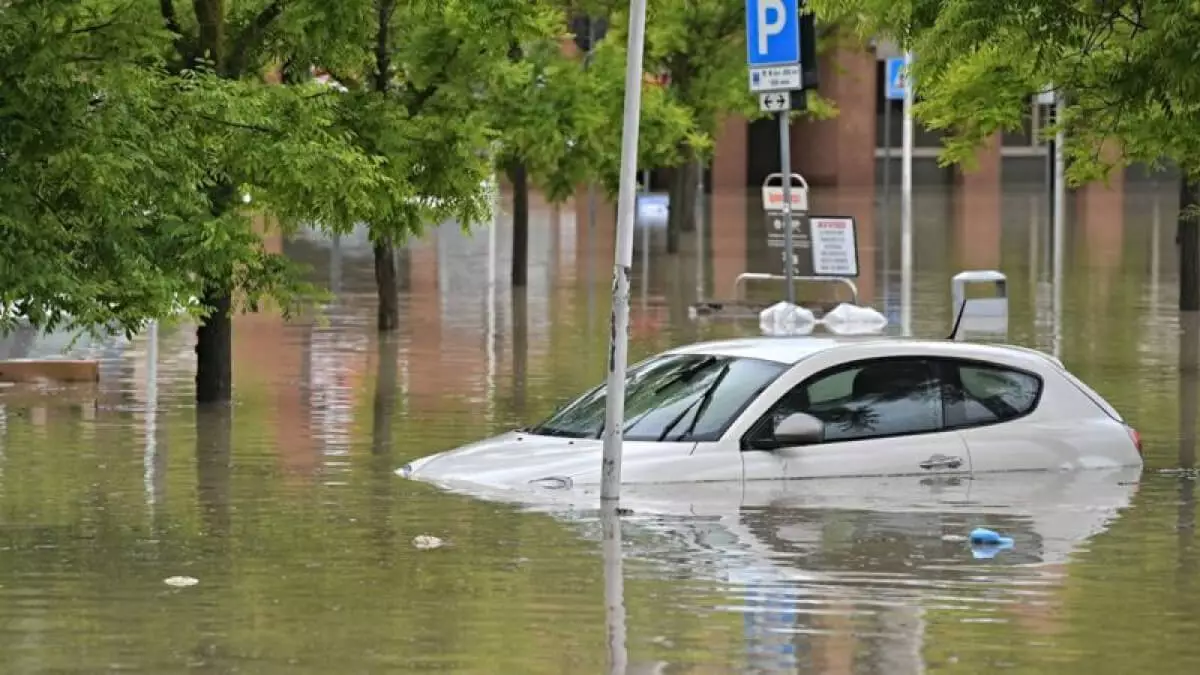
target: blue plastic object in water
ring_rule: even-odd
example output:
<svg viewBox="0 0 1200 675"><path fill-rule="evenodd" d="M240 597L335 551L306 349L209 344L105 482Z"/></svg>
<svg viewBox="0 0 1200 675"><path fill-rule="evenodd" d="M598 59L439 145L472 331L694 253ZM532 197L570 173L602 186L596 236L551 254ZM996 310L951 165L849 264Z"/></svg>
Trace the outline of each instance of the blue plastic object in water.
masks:
<svg viewBox="0 0 1200 675"><path fill-rule="evenodd" d="M989 559L995 556L998 551L1012 548L1014 543L1012 538L1002 536L994 531L984 528L977 528L968 535L974 557L978 559Z"/></svg>

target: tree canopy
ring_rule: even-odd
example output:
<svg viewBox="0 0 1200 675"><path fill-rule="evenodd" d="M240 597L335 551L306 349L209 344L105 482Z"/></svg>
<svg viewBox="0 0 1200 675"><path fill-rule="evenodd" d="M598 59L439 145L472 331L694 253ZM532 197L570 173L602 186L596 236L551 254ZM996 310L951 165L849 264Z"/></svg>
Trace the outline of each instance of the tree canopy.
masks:
<svg viewBox="0 0 1200 675"><path fill-rule="evenodd" d="M1061 124L1066 131L1070 181L1077 183L1102 177L1113 162L1144 162L1154 166L1167 159L1193 176L1200 175L1200 61L1194 38L1200 28L1200 6L1184 0L1020 0L808 0L820 19L850 26L862 35L892 38L914 52L913 79L919 99L915 112L927 127L947 131L944 162L969 161L978 144L1000 130L1020 128L1030 95L1053 87L1067 96L1068 108ZM1103 153L1106 142L1121 153Z"/></svg>

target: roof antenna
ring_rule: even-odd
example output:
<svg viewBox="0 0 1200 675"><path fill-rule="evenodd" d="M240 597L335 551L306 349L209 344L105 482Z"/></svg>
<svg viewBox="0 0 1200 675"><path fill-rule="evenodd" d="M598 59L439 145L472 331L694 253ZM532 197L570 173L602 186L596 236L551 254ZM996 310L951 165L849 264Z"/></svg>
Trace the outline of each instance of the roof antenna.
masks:
<svg viewBox="0 0 1200 675"><path fill-rule="evenodd" d="M958 306L951 331L949 335L946 339L951 341L956 340L962 319L965 313L965 308L968 301L964 293L962 302Z"/></svg>

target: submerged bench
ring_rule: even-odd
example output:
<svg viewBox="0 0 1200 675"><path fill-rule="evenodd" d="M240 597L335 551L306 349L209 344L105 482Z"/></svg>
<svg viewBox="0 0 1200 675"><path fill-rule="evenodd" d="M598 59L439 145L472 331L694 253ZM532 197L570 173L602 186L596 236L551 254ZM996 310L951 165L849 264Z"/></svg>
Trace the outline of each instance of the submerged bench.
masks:
<svg viewBox="0 0 1200 675"><path fill-rule="evenodd" d="M0 382L15 383L30 383L47 381L60 383L69 382L99 382L99 362L92 360L41 359L18 359L16 360L0 360Z"/></svg>

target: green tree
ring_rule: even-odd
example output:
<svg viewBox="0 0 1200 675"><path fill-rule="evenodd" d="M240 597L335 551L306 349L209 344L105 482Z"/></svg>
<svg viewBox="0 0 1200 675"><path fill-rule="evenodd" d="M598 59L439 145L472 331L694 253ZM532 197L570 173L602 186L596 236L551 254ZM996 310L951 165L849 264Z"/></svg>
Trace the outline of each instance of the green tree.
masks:
<svg viewBox="0 0 1200 675"><path fill-rule="evenodd" d="M679 232L692 229L695 223L697 190L704 164L711 156L714 136L723 117L731 113L754 114L751 98L746 90L744 4L712 0L649 0L647 11L644 64L646 73L665 81L664 92L669 101L687 120L687 127L674 134L672 147L641 155L654 161L639 166L667 168L670 211L668 226L668 252L677 252ZM627 8L621 3L600 3L613 29L605 39L605 44L624 52L627 36ZM642 140L656 146L661 137Z"/></svg>
<svg viewBox="0 0 1200 675"><path fill-rule="evenodd" d="M526 284L528 228L528 190L535 186L550 201L557 204L571 196L579 183L598 180L610 195L617 194L624 97L624 42L604 39L582 58L568 54L562 46L572 36L567 30L568 16L580 10L576 6L559 4L547 13L556 29L510 48L506 77L496 81L489 107L497 134L496 165L507 174L514 191L512 282L516 288ZM692 123L685 109L669 99L659 87L645 86L642 94L639 158L651 166L672 160L677 145L689 135Z"/></svg>
<svg viewBox="0 0 1200 675"><path fill-rule="evenodd" d="M512 78L508 54L513 41L539 40L559 30L553 9L541 2L453 0L439 4L414 0L360 0L340 4L335 14L300 26L307 38L281 45L281 57L295 69L311 63L326 69L348 90L343 98L343 126L364 153L378 162L394 189L367 202L353 204L352 218L368 225L374 244L375 269L379 297L378 326L381 331L396 330L399 320L394 246L408 236L420 233L425 225L453 218L466 227L485 220L492 206L489 192L480 188L492 178L494 157L491 148L496 136L491 108L498 85Z"/></svg>
<svg viewBox="0 0 1200 675"><path fill-rule="evenodd" d="M865 36L891 37L917 54L911 78L921 99L914 110L926 126L947 132L944 163L970 161L976 146L997 131L1020 128L1028 95L1052 86L1065 95L1068 103L1064 117L1046 131L1066 131L1069 181L1074 184L1103 178L1114 164L1141 162L1156 168L1166 161L1179 166L1184 207L1196 204L1194 183L1200 175L1200 74L1195 67L1195 35L1200 26L1200 6L1180 0L1120 0L1115 2L958 0L808 0L818 17L852 27ZM1181 261L1180 310L1200 310L1200 234L1191 207L1181 211L1179 238ZM1120 153L1104 152L1105 146L1120 148Z"/></svg>
<svg viewBox="0 0 1200 675"><path fill-rule="evenodd" d="M238 81L226 76L240 62L270 11L238 21L242 29L232 40L208 19L182 28L168 1L160 7L109 0L51 0L7 6L0 30L0 232L5 242L0 258L4 328L24 319L39 327L114 328L136 333L147 319L171 316L180 306L204 318L199 333L198 397L207 401L229 396L229 319L235 287L240 307L254 307L263 297L273 297L289 310L308 292L285 259L267 253L240 207L239 195L248 191L289 215L303 202L306 210L336 217L337 204L316 189L320 179L335 179L343 188L338 200L364 199L376 188L374 166L327 130L337 111L331 100L310 88L265 87L253 79Z"/></svg>
<svg viewBox="0 0 1200 675"><path fill-rule="evenodd" d="M199 215L202 203L183 192L163 196L157 185L168 177L186 183L199 181L200 166L183 148L194 147L185 127L163 126L162 101L171 98L170 83L151 58L157 46L153 35L145 35L145 15L130 9L119 14L101 3L62 2L18 3L4 8L0 29L0 242L0 333L26 320L38 328L109 326L131 333L139 331L145 320L172 313L177 298L199 292L192 279L158 263L161 242L186 234L181 221ZM151 218L147 206L169 203L172 218Z"/></svg>
<svg viewBox="0 0 1200 675"><path fill-rule="evenodd" d="M355 226L357 213L382 195L393 195L405 189L384 168L380 157L363 153L356 140L340 123L344 118L344 101L333 91L314 84L281 86L265 82L264 73L280 62L280 55L306 51L295 47L306 39L305 27L315 24L331 24L347 16L346 5L308 0L247 0L233 4L220 0L195 0L187 13L177 13L173 0L161 0L161 20L173 35L175 69L184 78L191 69L204 68L223 79L222 88L228 91L221 123L228 129L218 136L220 152L208 156L208 196L214 225L227 237L237 234L241 251L260 249L262 245L235 204L239 189L253 196L259 209L276 217L283 228L292 228L303 222L314 222L330 231L345 231ZM211 311L197 331L197 400L218 401L231 398L232 298L255 280L237 277L236 268L219 260L201 270L204 283L201 304Z"/></svg>

